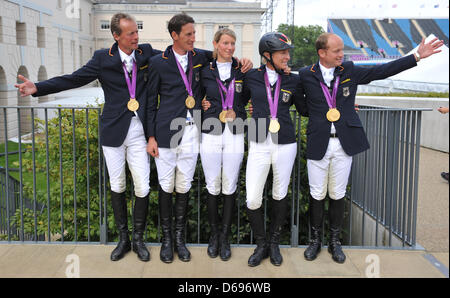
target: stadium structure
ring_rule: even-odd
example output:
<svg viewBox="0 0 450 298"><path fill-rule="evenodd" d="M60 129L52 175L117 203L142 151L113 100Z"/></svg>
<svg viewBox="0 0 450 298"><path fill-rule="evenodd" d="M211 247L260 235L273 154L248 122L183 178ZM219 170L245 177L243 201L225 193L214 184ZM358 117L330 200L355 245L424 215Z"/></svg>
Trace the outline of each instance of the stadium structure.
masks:
<svg viewBox="0 0 450 298"><path fill-rule="evenodd" d="M448 92L448 56L449 34L449 19L401 19L387 18L383 19L329 18L326 31L339 35L344 41L345 61L352 60L355 65L366 66L379 65L392 61L415 51L424 37L428 40L435 36L444 41L445 46L440 54L430 58L425 65L421 65L422 71L409 72L405 71L406 75L401 74L386 80L370 84L374 88L367 87L361 92L383 92L387 91L394 92L410 91L427 92Z"/></svg>

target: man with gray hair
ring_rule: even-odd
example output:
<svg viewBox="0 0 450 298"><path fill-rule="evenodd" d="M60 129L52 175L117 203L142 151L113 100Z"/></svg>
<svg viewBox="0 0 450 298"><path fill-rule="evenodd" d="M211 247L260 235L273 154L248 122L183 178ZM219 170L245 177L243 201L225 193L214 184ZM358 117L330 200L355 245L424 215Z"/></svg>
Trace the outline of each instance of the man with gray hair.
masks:
<svg viewBox="0 0 450 298"><path fill-rule="evenodd" d="M144 243L144 234L149 201L149 193L150 161L146 151L148 135L146 121L146 114L148 71L149 58L162 52L152 49L150 44L139 44L138 28L135 20L132 16L122 13L116 13L111 20L111 31L115 42L110 49L97 50L88 63L71 74L52 78L35 84L24 77L18 76L24 82L16 85L20 92L21 96L41 96L83 86L97 79L100 81L105 97L105 101L100 121L100 139L110 179L111 191L111 199L116 226L119 232L119 242L111 255L111 261L117 261L133 248L141 261L150 261L150 255ZM129 238L126 197L126 174L125 163L127 163L133 178L136 199L134 206L134 231L131 243Z"/></svg>

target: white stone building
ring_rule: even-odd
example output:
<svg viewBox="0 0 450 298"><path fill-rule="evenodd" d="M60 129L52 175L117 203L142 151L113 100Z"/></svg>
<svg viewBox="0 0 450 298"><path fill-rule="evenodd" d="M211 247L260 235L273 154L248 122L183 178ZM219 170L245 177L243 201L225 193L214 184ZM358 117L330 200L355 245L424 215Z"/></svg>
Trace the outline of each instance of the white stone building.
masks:
<svg viewBox="0 0 450 298"><path fill-rule="evenodd" d="M212 49L212 41L215 31L225 25L237 33L236 57L252 58L255 66L259 66L259 57L257 46L261 33L261 16L265 11L260 2L248 3L229 1L181 0L28 0L0 0L0 107L4 107L0 110L0 142L3 142L5 134L5 109L8 129L8 138L17 135L18 120L17 109L5 108L6 107L34 105L53 100L53 95L37 98L30 97L20 98L14 84L18 83L17 76L21 74L33 81L41 81L56 76L72 72L86 63L96 49L109 48L114 42L109 27L111 16L117 12L124 12L134 15L140 29L140 43L150 42L154 48L163 50L172 43L167 28L167 23L174 14L184 12L192 16L196 22L197 39L196 48ZM20 111L22 133L30 132L30 109Z"/></svg>

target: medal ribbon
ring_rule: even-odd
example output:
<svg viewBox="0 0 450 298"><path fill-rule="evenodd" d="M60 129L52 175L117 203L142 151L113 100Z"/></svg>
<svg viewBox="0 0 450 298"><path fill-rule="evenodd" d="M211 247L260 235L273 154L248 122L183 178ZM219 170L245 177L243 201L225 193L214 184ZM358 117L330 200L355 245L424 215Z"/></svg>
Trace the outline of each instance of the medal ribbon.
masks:
<svg viewBox="0 0 450 298"><path fill-rule="evenodd" d="M221 96L223 110L232 109L233 107L234 98L235 90L235 78L232 80L227 90L221 81L217 78L216 78L219 88L219 92ZM224 101L223 91L226 95L226 97Z"/></svg>
<svg viewBox="0 0 450 298"><path fill-rule="evenodd" d="M340 81L340 77L338 76L335 81L332 93L332 95L331 96L327 86L322 82L320 82L323 92L328 104L330 109L335 108L336 108L336 99L338 87Z"/></svg>
<svg viewBox="0 0 450 298"><path fill-rule="evenodd" d="M280 93L281 89L281 77L278 73L278 79L276 84L275 95L275 99L273 100L272 92L271 91L271 87L268 76L267 72L266 72L264 77L265 79L265 83L267 95L267 99L268 99L271 116L272 120L277 118L277 114L279 98Z"/></svg>
<svg viewBox="0 0 450 298"><path fill-rule="evenodd" d="M192 60L189 54L188 55L188 65L189 77L186 76L186 73L185 73L183 68L180 63L176 57L175 58L180 74L182 78L187 91L189 96L193 96L192 85L192 79L193 73Z"/></svg>
<svg viewBox="0 0 450 298"><path fill-rule="evenodd" d="M135 99L136 99L136 85L137 69L137 65L133 58L132 80L130 83L130 77L129 79L128 71L124 62L122 63L123 65L124 72L125 78L128 88L130 96L130 98Z"/></svg>

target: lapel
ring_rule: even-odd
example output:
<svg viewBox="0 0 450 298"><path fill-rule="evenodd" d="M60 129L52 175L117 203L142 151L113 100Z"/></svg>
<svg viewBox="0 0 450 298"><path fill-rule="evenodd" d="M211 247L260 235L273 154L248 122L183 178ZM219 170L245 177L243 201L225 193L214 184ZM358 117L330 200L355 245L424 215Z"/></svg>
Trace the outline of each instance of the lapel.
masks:
<svg viewBox="0 0 450 298"><path fill-rule="evenodd" d="M118 48L118 44L116 41L109 50L108 54L110 59L110 62L113 66L116 71L122 76L124 75L124 73L122 63L120 56L120 54Z"/></svg>
<svg viewBox="0 0 450 298"><path fill-rule="evenodd" d="M220 76L217 66L217 60L213 60L210 65L210 69L212 73L214 78L220 80Z"/></svg>
<svg viewBox="0 0 450 298"><path fill-rule="evenodd" d="M172 45L170 45L170 47L169 45L163 54L162 53L162 58L167 61L167 62L171 68L174 67L178 73L178 69L177 64L175 59L176 59L175 55L172 49Z"/></svg>
<svg viewBox="0 0 450 298"><path fill-rule="evenodd" d="M338 75L339 76L341 77L341 83L342 81L342 76L343 74L344 68L341 64L339 67L338 65L335 69L334 74L335 79Z"/></svg>
<svg viewBox="0 0 450 298"><path fill-rule="evenodd" d="M348 98L348 96L339 96L339 88L343 88L341 86L341 84L343 80L343 76L344 68L342 65L335 67L334 76L335 78L340 77L340 82L338 86L338 94L336 100L336 104L339 105L339 102Z"/></svg>
<svg viewBox="0 0 450 298"><path fill-rule="evenodd" d="M311 66L310 70L315 78L320 82L324 83L325 84L319 64L319 62L315 63L317 64L312 65L312 68Z"/></svg>
<svg viewBox="0 0 450 298"><path fill-rule="evenodd" d="M140 71L140 67L143 66L144 59L143 50L141 48L137 48L139 49L135 50L135 57L137 66L137 70L138 72Z"/></svg>
<svg viewBox="0 0 450 298"><path fill-rule="evenodd" d="M240 72L240 68L238 63L237 62L233 57L232 59L232 63L231 72L231 76L229 80L231 81L233 78L237 78L238 73Z"/></svg>

